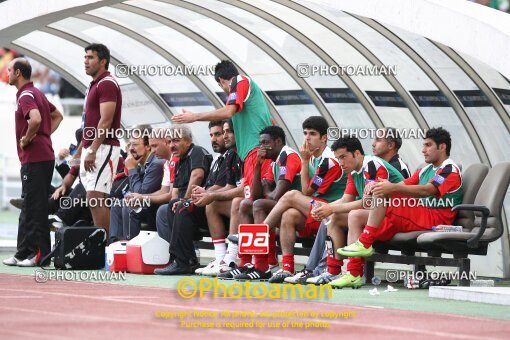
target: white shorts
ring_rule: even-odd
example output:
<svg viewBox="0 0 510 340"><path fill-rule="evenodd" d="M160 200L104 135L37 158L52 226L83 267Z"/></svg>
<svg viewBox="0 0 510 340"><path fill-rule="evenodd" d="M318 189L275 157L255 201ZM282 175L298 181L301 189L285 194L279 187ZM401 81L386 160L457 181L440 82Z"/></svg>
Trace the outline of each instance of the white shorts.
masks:
<svg viewBox="0 0 510 340"><path fill-rule="evenodd" d="M102 192L108 194L111 192L113 180L115 176L115 172L117 168L120 154L120 147L108 145L101 145L96 152L95 169L90 172L85 171L84 162L88 150L85 147L82 151L80 166L80 179L87 192L94 191Z"/></svg>

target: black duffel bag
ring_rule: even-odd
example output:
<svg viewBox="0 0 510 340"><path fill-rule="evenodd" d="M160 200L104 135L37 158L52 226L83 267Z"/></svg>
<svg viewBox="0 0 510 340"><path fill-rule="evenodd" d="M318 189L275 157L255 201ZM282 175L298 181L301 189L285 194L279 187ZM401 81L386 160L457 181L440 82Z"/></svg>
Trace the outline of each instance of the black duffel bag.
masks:
<svg viewBox="0 0 510 340"><path fill-rule="evenodd" d="M39 263L46 263L49 258L54 257L54 266L58 269L73 269L90 270L103 268L105 263L105 249L107 237L106 229L93 226L66 226L56 230L55 235L55 244L53 250Z"/></svg>

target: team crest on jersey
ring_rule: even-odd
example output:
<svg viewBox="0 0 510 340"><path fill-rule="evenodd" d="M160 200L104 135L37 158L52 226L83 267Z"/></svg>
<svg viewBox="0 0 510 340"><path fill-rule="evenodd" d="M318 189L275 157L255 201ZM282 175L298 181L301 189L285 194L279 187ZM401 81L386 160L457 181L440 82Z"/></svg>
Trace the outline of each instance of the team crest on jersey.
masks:
<svg viewBox="0 0 510 340"><path fill-rule="evenodd" d="M445 182L445 178L439 175L436 175L434 178L434 182L436 182L440 184L440 185L443 184L444 180Z"/></svg>
<svg viewBox="0 0 510 340"><path fill-rule="evenodd" d="M323 181L323 179L322 178L318 176L314 176L313 183L319 186L322 185Z"/></svg>
<svg viewBox="0 0 510 340"><path fill-rule="evenodd" d="M287 167L286 166L282 166L280 169L280 175L286 175L287 171Z"/></svg>

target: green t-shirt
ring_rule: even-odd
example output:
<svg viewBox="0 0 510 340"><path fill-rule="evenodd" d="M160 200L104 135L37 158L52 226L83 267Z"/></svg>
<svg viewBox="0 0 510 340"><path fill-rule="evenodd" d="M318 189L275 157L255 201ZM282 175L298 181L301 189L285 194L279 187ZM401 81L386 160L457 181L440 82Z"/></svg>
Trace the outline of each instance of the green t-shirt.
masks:
<svg viewBox="0 0 510 340"><path fill-rule="evenodd" d="M438 189L441 197L431 196L419 198L426 207L433 208L449 208L462 203L463 191L462 180L460 174L460 170L456 164L450 159L446 159L438 168L434 168L432 163L430 164L419 171L419 185L424 185L430 182ZM413 175L407 182L412 182Z"/></svg>
<svg viewBox="0 0 510 340"><path fill-rule="evenodd" d="M375 181L379 178L388 180L393 183L398 183L404 180L404 178L401 173L390 164L381 158L369 155L364 157L362 168L357 172L352 170L351 174L357 194L356 195L356 201L362 198L366 181ZM354 192L346 192L350 194L354 194Z"/></svg>
<svg viewBox="0 0 510 340"><path fill-rule="evenodd" d="M238 108L238 112L232 117L238 155L244 161L250 151L259 145L259 134L262 129L268 126L273 125L271 119L270 113L262 92L256 83L246 76L240 75L232 79L230 87L230 92L227 98L226 105L230 105L237 104Z"/></svg>
<svg viewBox="0 0 510 340"><path fill-rule="evenodd" d="M332 202L339 199L343 196L347 181L347 176L343 171L330 148L327 146L320 157L311 157L309 163L309 175L311 179L309 185L316 191L311 195L314 197L321 198L329 202Z"/></svg>

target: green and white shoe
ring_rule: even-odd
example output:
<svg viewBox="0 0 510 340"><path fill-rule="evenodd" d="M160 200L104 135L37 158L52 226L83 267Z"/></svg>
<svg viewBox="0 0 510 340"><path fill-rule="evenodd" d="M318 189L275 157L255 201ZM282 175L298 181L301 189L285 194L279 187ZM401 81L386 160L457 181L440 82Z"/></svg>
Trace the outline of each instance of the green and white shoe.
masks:
<svg viewBox="0 0 510 340"><path fill-rule="evenodd" d="M348 246L341 248L337 249L337 253L343 256L352 257L368 257L374 254L374 250L372 246L368 247L370 248L365 248L365 247L358 239L357 241Z"/></svg>
<svg viewBox="0 0 510 340"><path fill-rule="evenodd" d="M359 288L363 285L362 283L361 276L356 277L350 274L351 273L346 273L346 274L330 282L329 285L331 285L333 289L341 289L346 287L350 287L354 289L358 289Z"/></svg>

